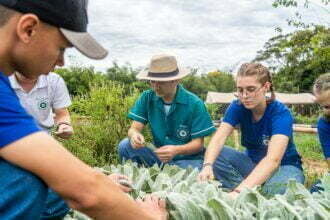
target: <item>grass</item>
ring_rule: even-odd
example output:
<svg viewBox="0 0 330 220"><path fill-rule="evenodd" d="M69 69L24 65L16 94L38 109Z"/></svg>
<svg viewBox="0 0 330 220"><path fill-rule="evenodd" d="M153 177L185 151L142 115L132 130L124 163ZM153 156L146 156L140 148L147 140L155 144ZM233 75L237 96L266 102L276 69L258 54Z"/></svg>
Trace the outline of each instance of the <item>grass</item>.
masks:
<svg viewBox="0 0 330 220"><path fill-rule="evenodd" d="M294 137L294 141L298 151L300 153L303 158L307 158L315 160L323 160L324 158L322 154L322 150L319 142L318 137L316 134L309 134L295 133Z"/></svg>

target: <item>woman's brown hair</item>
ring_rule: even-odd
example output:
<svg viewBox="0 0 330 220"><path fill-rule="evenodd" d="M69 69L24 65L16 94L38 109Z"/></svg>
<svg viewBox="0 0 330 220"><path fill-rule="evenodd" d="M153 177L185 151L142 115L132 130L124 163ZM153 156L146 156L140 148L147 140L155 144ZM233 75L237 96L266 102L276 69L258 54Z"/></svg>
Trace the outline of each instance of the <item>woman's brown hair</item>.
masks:
<svg viewBox="0 0 330 220"><path fill-rule="evenodd" d="M246 63L242 64L238 71L237 76L237 77L252 76L256 76L259 82L263 85L267 82L270 82L270 88L271 96L268 100L267 98L267 103L269 103L275 100L275 91L272 82L272 77L270 71L266 67L259 63Z"/></svg>
<svg viewBox="0 0 330 220"><path fill-rule="evenodd" d="M313 87L313 92L318 94L322 94L322 93L330 91L330 73L326 73L321 75L315 80Z"/></svg>

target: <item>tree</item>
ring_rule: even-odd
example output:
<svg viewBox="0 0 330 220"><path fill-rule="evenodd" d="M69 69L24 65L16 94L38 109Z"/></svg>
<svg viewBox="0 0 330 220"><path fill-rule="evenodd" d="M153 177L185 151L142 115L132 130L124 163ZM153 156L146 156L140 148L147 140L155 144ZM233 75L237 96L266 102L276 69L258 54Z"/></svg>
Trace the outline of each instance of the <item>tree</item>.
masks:
<svg viewBox="0 0 330 220"><path fill-rule="evenodd" d="M89 93L90 89L90 84L100 84L108 79L101 73L100 72L96 72L93 67L85 68L87 67L70 67L68 68L61 68L56 70L55 72L62 76L68 88L70 95L75 96L81 94L85 94Z"/></svg>
<svg viewBox="0 0 330 220"><path fill-rule="evenodd" d="M209 91L224 92L233 92L235 87L235 82L233 78L233 75L228 73L222 72L218 70L219 71L210 72L206 75L205 79L205 83L209 85L208 88Z"/></svg>
<svg viewBox="0 0 330 220"><path fill-rule="evenodd" d="M330 71L330 29L323 26L314 26L304 30L297 31L286 35L279 35L270 39L264 46L264 49L257 52L257 56L254 61L265 61L276 74L274 76L274 83L277 90L289 92L303 92L310 91L311 86L315 78L322 74Z"/></svg>
<svg viewBox="0 0 330 220"><path fill-rule="evenodd" d="M136 75L138 74L139 70L140 69L134 69L129 65L131 64L127 64L120 66L115 62L114 62L112 67L108 68L107 71L106 75L108 79L112 81L117 82L123 85L127 94L131 93L133 87L137 89L141 92L150 88L146 81L141 81L137 80Z"/></svg>
<svg viewBox="0 0 330 220"><path fill-rule="evenodd" d="M312 26L313 26L317 25L313 23L307 23L303 21L303 15L298 11L298 7L302 5L303 3L303 7L308 8L311 4L315 4L315 3L309 0L299 0L301 1L293 0L274 0L273 3L273 7L277 8L280 7L296 7L297 9L295 13L295 17L287 19L289 25L297 27L308 28ZM330 0L317 0L319 8L327 13L330 13L329 9L326 7L330 2ZM329 21L324 21L327 23L326 26L329 26ZM277 28L277 30L282 30L279 28Z"/></svg>
<svg viewBox="0 0 330 220"><path fill-rule="evenodd" d="M183 79L182 82L185 88L199 96L201 99L205 100L208 91L223 92L231 92L234 90L235 84L234 80L232 75L228 73L218 71L210 72L206 74L197 75L197 70L194 70L191 74Z"/></svg>

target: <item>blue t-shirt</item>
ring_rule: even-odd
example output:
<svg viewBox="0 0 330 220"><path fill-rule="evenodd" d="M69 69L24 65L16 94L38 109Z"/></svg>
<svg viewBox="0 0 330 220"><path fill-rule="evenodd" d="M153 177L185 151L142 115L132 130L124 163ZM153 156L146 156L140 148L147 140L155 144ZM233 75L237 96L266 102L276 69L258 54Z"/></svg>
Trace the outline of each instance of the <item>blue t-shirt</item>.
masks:
<svg viewBox="0 0 330 220"><path fill-rule="evenodd" d="M33 174L10 163L1 158L0 159L0 212L0 219L39 219L41 214L44 210L47 193L46 185L37 177ZM20 104L19 100L14 91L11 87L7 76L0 72L0 149L22 138L40 130L32 117L26 113L26 112Z"/></svg>
<svg viewBox="0 0 330 220"><path fill-rule="evenodd" d="M25 109L22 107L16 94L11 87L9 80L7 76L0 72L0 133L0 148L1 148L24 137L40 130L37 125L34 119L30 115L26 113Z"/></svg>
<svg viewBox="0 0 330 220"><path fill-rule="evenodd" d="M267 105L265 112L261 119L257 122L253 121L252 111L243 107L245 106L238 101L240 100L234 100L226 111L223 121L232 125L233 127L240 124L241 132L241 142L243 146L247 148L246 153L251 158L254 163L257 163L265 157L267 153L269 141L273 135L280 134L287 136L289 140L287 148L281 162L281 165L293 165L301 169L301 159L296 149L292 136L293 131L292 127L293 123L293 118L288 108L283 104L277 101L276 100Z"/></svg>
<svg viewBox="0 0 330 220"><path fill-rule="evenodd" d="M323 153L326 159L330 158L330 122L326 121L325 118L321 117L318 121L317 127L319 138L323 151Z"/></svg>

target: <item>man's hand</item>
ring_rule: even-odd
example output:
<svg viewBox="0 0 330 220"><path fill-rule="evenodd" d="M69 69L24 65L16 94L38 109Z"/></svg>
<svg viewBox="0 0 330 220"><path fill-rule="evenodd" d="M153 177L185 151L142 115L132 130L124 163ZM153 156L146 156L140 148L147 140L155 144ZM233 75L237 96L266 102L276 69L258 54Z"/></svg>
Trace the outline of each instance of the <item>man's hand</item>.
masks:
<svg viewBox="0 0 330 220"><path fill-rule="evenodd" d="M130 192L133 189L129 187L120 183L121 180L124 180L130 184L132 184L131 181L129 181L128 177L124 175L118 174L117 174L113 173L115 174L110 174L108 177L115 183L119 186L122 191L126 193Z"/></svg>
<svg viewBox="0 0 330 220"><path fill-rule="evenodd" d="M131 135L130 140L130 142L133 148L137 149L140 148L144 147L145 143L145 141L144 137L141 133L137 132L135 132Z"/></svg>
<svg viewBox="0 0 330 220"><path fill-rule="evenodd" d="M178 153L177 154L177 150L178 146L172 145L165 145L154 151L160 160L164 163L166 163L173 159Z"/></svg>
<svg viewBox="0 0 330 220"><path fill-rule="evenodd" d="M150 213L150 215L155 217L155 219L160 220L167 220L168 218L168 213L166 209L166 202L163 200L158 198L158 197L151 195L146 195L143 202L140 198L136 201L138 205L139 205L141 209L146 211L146 212Z"/></svg>
<svg viewBox="0 0 330 220"><path fill-rule="evenodd" d="M71 125L65 124L60 124L58 127L57 132L56 130L55 135L61 138L65 139L69 139L73 134L73 129Z"/></svg>

